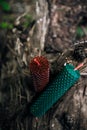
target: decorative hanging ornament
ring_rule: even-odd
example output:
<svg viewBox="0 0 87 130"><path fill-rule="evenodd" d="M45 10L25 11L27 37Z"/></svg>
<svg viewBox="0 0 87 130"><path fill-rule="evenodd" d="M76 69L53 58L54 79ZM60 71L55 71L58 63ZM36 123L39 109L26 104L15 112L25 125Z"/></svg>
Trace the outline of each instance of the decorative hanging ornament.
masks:
<svg viewBox="0 0 87 130"><path fill-rule="evenodd" d="M77 69L81 67L82 65L83 67L83 64L78 67L74 68L74 66L70 64L66 64L62 70L57 76L53 82L49 84L48 85L44 91L42 93L37 99L37 100L33 102L30 108L30 111L34 116L39 117L43 116L46 112L47 111L51 108L54 103L56 103L57 100L58 102L58 98L59 99L66 93L68 89L76 83L80 77L80 74L78 70Z"/></svg>
<svg viewBox="0 0 87 130"><path fill-rule="evenodd" d="M35 86L35 91L39 92L43 90L49 81L49 63L47 59L45 57L41 56L36 56L38 57L33 58L30 63L30 71L32 76L33 82L34 88Z"/></svg>

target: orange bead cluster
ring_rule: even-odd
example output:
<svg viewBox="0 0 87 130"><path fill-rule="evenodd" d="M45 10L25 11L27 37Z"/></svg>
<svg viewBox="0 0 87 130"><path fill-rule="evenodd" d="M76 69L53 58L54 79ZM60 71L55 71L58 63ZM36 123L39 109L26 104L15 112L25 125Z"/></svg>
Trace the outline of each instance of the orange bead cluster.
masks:
<svg viewBox="0 0 87 130"><path fill-rule="evenodd" d="M42 91L49 81L49 63L47 59L45 57L41 56L36 56L38 57L35 57L31 60L30 65L30 71L32 76L33 82L34 88L35 86L35 91L39 92Z"/></svg>

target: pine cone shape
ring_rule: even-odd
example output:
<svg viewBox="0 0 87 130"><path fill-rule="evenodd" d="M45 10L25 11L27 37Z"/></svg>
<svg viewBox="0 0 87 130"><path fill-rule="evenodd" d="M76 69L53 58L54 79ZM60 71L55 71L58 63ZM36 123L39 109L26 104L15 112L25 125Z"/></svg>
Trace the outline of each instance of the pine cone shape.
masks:
<svg viewBox="0 0 87 130"><path fill-rule="evenodd" d="M30 71L32 76L34 88L35 88L35 91L39 92L43 90L49 81L49 63L47 59L45 57L41 56L36 56L38 57L33 58L30 63Z"/></svg>

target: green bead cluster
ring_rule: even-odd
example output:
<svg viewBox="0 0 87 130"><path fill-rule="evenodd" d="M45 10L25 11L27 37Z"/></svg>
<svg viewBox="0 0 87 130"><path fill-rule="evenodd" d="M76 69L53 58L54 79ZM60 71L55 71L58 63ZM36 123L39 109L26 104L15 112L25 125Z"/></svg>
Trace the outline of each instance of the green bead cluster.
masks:
<svg viewBox="0 0 87 130"><path fill-rule="evenodd" d="M70 64L66 64L62 70L52 83L47 86L46 90L42 92L42 93L35 102L34 101L30 108L30 111L34 116L39 117L43 116L47 110L48 111L51 108L54 103L56 103L56 101L62 97L70 87L74 85L79 78L80 76L80 74L78 70L74 70L74 66L73 66Z"/></svg>

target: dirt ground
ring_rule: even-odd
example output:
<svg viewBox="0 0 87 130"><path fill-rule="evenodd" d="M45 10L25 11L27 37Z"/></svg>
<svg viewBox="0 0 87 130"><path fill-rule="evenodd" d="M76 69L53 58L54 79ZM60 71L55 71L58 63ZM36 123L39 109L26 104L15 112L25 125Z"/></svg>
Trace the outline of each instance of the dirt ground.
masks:
<svg viewBox="0 0 87 130"><path fill-rule="evenodd" d="M10 7L8 11L4 10L2 5L0 5L0 65L0 130L87 130L87 80L86 81L87 73L87 69L86 65L87 61L86 57L87 57L87 25L87 1L73 0L73 2L70 0L26 0L17 1L13 0L7 0ZM64 63L68 62L76 66L79 64L84 62L84 66L80 69L81 77L77 83L55 104L52 107L43 117L39 118L32 116L29 110L33 98L39 94L35 92L29 66L31 59L38 55L47 57L50 65L50 77L49 82L51 82L63 67Z"/></svg>

